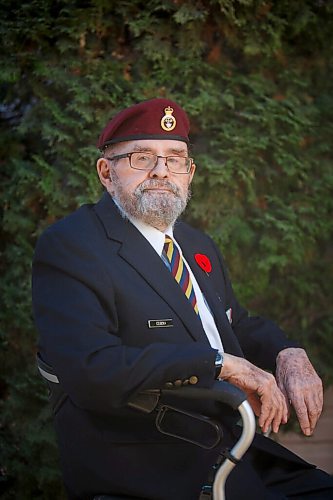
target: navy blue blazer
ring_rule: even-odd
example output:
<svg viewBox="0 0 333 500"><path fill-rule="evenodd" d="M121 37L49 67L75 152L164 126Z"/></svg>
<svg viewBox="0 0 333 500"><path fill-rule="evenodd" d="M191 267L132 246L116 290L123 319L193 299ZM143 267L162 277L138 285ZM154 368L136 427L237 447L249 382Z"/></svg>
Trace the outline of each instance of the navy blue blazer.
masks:
<svg viewBox="0 0 333 500"><path fill-rule="evenodd" d="M142 390L192 382L202 387L210 387L214 380L216 351L210 347L200 320L159 256L137 229L120 215L109 194L105 193L97 205L85 205L47 229L38 240L33 265L33 300L35 321L39 332L39 350L43 359L53 367L68 397L55 416L55 421L65 482L70 498L90 499L96 494L115 493L157 500L178 498L191 500L197 498L211 466L216 459L218 450L209 451L161 434L155 428L153 414L147 415L127 406L128 401ZM221 255L213 241L206 235L184 223L177 222L174 233L211 309L226 352L245 357L258 366L274 371L276 356L281 349L294 345L275 324L265 319L251 317L237 302ZM258 444L263 450L285 456L285 450L266 439ZM194 257L197 253L207 255L213 269L208 274L198 265ZM169 319L167 327L157 324L150 321ZM225 312L232 309L232 322ZM288 459L299 460L289 454Z"/></svg>

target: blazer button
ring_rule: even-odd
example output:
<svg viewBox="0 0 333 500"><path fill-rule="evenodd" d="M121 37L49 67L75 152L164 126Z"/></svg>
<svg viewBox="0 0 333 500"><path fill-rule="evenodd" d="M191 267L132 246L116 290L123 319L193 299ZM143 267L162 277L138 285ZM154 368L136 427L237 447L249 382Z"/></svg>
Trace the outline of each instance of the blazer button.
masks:
<svg viewBox="0 0 333 500"><path fill-rule="evenodd" d="M182 380L179 379L174 381L174 386L178 387L182 386Z"/></svg>
<svg viewBox="0 0 333 500"><path fill-rule="evenodd" d="M183 382L183 385L188 385L189 383L189 379L185 379Z"/></svg>
<svg viewBox="0 0 333 500"><path fill-rule="evenodd" d="M198 383L198 377L196 376L191 376L189 380L189 383L192 385L194 385Z"/></svg>
<svg viewBox="0 0 333 500"><path fill-rule="evenodd" d="M173 385L175 385L171 382L166 382L164 386L166 387L164 388L173 388Z"/></svg>

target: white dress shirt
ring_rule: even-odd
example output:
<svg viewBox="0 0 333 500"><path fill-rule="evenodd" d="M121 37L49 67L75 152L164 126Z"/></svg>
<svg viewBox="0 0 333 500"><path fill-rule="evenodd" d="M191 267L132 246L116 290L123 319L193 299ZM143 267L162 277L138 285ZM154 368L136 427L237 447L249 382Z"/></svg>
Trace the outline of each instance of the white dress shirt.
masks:
<svg viewBox="0 0 333 500"><path fill-rule="evenodd" d="M131 223L134 225L147 240L161 258L165 241L165 235L171 236L176 245L190 274L196 297L199 314L203 327L212 348L216 349L223 353L222 341L219 334L212 314L189 265L183 255L180 247L176 240L174 239L172 226L168 227L164 233L151 226L139 220L130 218Z"/></svg>

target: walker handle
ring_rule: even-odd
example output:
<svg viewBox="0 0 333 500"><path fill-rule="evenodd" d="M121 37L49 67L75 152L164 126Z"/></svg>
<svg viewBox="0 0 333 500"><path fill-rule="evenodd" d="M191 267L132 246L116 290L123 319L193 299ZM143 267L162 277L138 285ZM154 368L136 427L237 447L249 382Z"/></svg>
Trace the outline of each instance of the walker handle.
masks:
<svg viewBox="0 0 333 500"><path fill-rule="evenodd" d="M220 380L215 382L211 388L199 388L191 386L177 387L170 389L161 389L161 395L170 396L175 396L180 398L193 399L191 400L199 399L214 400L218 402L227 404L235 410L246 400L246 395L241 389L225 381Z"/></svg>

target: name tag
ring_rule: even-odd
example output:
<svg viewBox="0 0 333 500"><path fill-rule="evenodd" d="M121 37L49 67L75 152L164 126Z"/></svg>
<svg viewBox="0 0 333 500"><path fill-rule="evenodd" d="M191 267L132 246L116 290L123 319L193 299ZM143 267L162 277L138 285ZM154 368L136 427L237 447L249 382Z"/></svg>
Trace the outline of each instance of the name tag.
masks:
<svg viewBox="0 0 333 500"><path fill-rule="evenodd" d="M155 320L148 320L148 327L151 328L164 328L173 327L173 320L171 319L159 319Z"/></svg>

